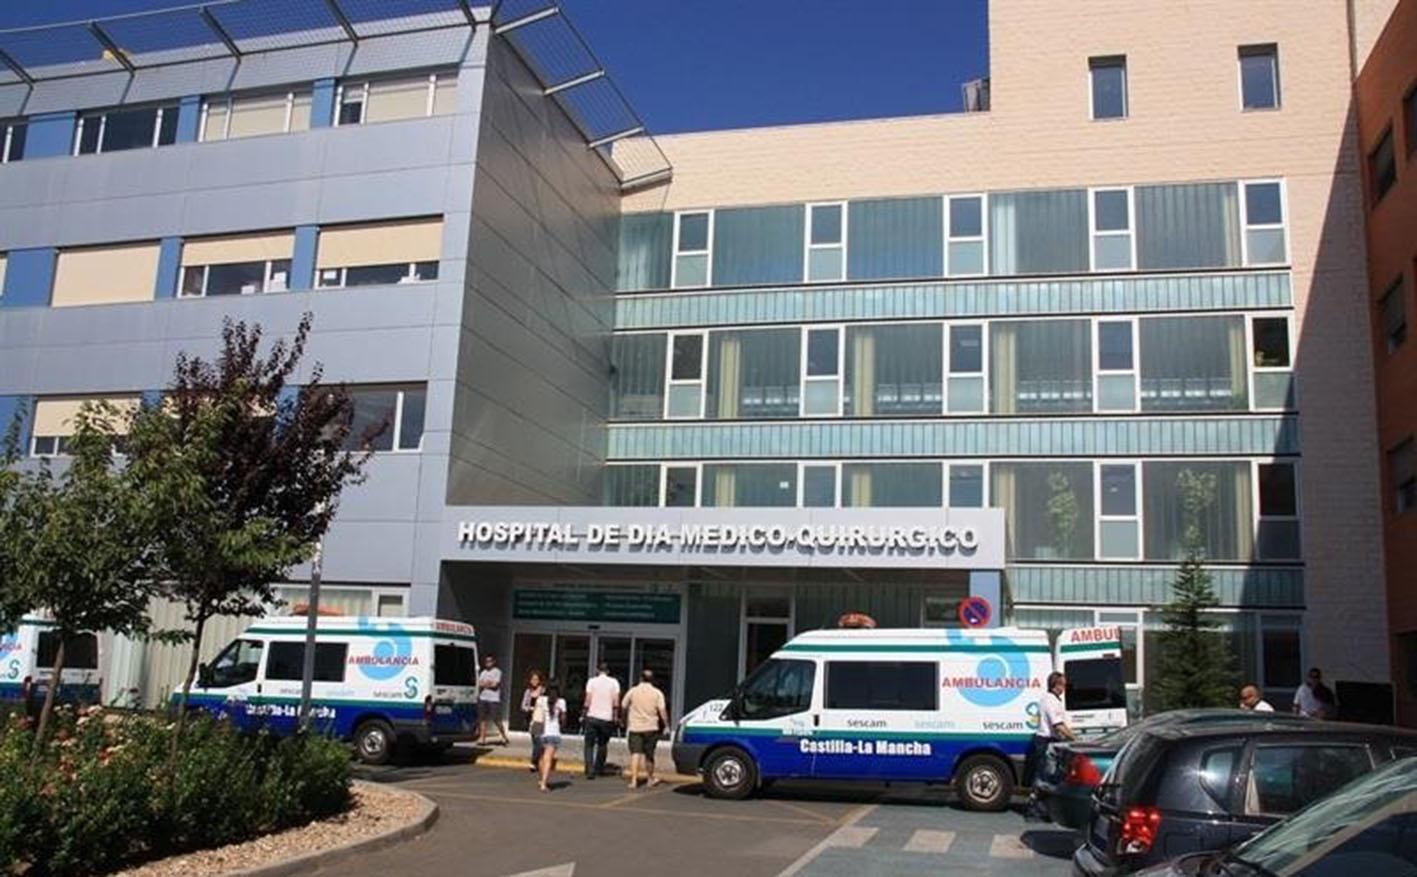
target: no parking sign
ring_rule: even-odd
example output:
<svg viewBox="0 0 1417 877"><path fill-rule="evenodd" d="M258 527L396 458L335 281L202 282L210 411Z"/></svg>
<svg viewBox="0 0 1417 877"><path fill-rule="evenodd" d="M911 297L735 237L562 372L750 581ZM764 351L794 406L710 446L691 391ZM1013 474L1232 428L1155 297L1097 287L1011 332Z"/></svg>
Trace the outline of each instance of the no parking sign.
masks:
<svg viewBox="0 0 1417 877"><path fill-rule="evenodd" d="M958 612L960 621L965 627L974 628L986 627L992 619L992 608L988 600L981 596L970 596L961 601Z"/></svg>

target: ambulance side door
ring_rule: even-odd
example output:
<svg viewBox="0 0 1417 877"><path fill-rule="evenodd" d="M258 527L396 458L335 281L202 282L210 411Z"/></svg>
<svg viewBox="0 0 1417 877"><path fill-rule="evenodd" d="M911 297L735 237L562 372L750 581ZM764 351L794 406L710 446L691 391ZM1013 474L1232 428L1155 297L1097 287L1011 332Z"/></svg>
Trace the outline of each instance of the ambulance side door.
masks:
<svg viewBox="0 0 1417 877"><path fill-rule="evenodd" d="M756 759L762 777L806 777L812 774L813 757L809 745L815 734L817 718L815 692L820 671L816 658L788 658L774 657L764 662L744 682L724 713L725 722L718 730L725 738L734 738Z"/></svg>
<svg viewBox="0 0 1417 877"><path fill-rule="evenodd" d="M816 742L815 777L830 779L924 780L938 778L944 769L939 744L927 728L940 717L940 662L934 656L904 657L887 656L833 657L824 661L823 706Z"/></svg>
<svg viewBox="0 0 1417 877"><path fill-rule="evenodd" d="M197 679L191 691L189 703L228 717L239 726L248 727L254 717L248 711L260 690L259 673L267 643L260 638L242 637L232 641L208 664L200 665Z"/></svg>

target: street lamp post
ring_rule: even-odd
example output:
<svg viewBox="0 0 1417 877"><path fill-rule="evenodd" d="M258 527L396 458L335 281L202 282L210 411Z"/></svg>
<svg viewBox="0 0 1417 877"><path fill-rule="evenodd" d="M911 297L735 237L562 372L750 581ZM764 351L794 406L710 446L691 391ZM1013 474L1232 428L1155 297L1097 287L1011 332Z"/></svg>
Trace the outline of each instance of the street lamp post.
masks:
<svg viewBox="0 0 1417 877"><path fill-rule="evenodd" d="M311 705L319 605L323 555L323 534L316 542L311 563L311 572L309 592L307 603L307 620L302 671L302 680L299 713L299 727L302 732L308 731L311 717Z"/></svg>

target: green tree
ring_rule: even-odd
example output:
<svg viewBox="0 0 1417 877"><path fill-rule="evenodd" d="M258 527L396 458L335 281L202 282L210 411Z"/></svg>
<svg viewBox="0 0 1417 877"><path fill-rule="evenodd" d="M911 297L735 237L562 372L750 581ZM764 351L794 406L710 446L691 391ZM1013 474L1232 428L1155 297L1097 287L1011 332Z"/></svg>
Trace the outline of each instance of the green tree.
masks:
<svg viewBox="0 0 1417 877"><path fill-rule="evenodd" d="M306 313L291 340L278 340L262 355L263 328L227 319L223 328L221 349L214 360L181 355L161 405L142 410L128 436L130 466L139 478L173 483L163 497L156 559L165 583L165 595L182 605L190 630L163 632L164 639L190 642L193 651L182 686L174 748L181 729L207 623L215 616L261 614L275 602L274 585L288 578L291 568L307 560L333 518L343 486L360 481L369 454L344 450L353 422L352 402L343 387L324 384L318 364L298 388L293 381L310 335L311 317Z"/></svg>
<svg viewBox="0 0 1417 877"><path fill-rule="evenodd" d="M1204 567L1205 551L1202 524L1216 499L1216 475L1185 469L1178 473L1177 484L1181 498L1183 518L1183 559L1174 581L1172 600L1161 609L1162 629L1157 635L1159 653L1157 678L1150 682L1149 698L1155 711L1197 707L1213 707L1233 704L1235 695L1234 658L1220 620L1210 611L1220 603L1213 590L1211 574Z"/></svg>
<svg viewBox="0 0 1417 877"><path fill-rule="evenodd" d="M155 590L151 577L152 539L155 522L152 492L116 459L115 449L124 415L108 403L86 403L75 416L75 432L66 439L68 462L58 475L46 459L34 470L20 473L12 485L5 524L0 527L14 602L48 614L57 646L36 735L37 746L44 744L65 664L66 646L80 633L106 631L129 636L143 636L149 627L148 605Z"/></svg>
<svg viewBox="0 0 1417 877"><path fill-rule="evenodd" d="M26 591L22 580L14 574L15 516L12 512L13 499L22 474L17 467L19 459L19 438L24 411L17 411L7 429L3 443L0 447L0 634L13 632L30 609L30 596Z"/></svg>

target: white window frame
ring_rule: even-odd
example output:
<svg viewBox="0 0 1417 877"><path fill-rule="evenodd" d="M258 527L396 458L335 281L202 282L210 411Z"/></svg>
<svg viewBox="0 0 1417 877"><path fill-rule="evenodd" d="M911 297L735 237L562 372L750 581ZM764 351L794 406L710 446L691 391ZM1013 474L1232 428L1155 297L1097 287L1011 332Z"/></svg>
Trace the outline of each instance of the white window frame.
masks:
<svg viewBox="0 0 1417 877"><path fill-rule="evenodd" d="M230 126L235 100L239 98L275 97L280 92L255 92L247 94L238 94L228 93L217 98L208 98L203 100L198 137L198 142L220 142L208 140L209 111L213 103L224 104L226 108L220 140L227 140L230 136ZM282 131L275 133L290 133L292 124L296 90L287 90L284 95L285 99L285 117Z"/></svg>
<svg viewBox="0 0 1417 877"><path fill-rule="evenodd" d="M49 459L68 455L65 450L60 447L60 443L69 436L49 435L31 435L29 445L29 456L35 458L42 458ZM41 453L37 448L37 444L40 439L55 439L55 450Z"/></svg>
<svg viewBox="0 0 1417 877"><path fill-rule="evenodd" d="M365 124L369 95L369 79L350 83L340 83L336 89L332 127L360 125ZM359 120L355 122L347 122L341 123L341 111L347 91L356 87L361 93Z"/></svg>
<svg viewBox="0 0 1417 877"><path fill-rule="evenodd" d="M943 258L945 278L989 276L988 195L987 192L962 193L946 196L944 200L944 254ZM978 198L980 206L980 233L976 236L965 236L955 237L951 235L951 216L953 201ZM950 261L950 243L972 243L977 242L981 244L981 271L973 273L957 273L953 271Z"/></svg>
<svg viewBox="0 0 1417 877"><path fill-rule="evenodd" d="M809 283L819 283L840 282L846 280L848 244L847 201L828 201L826 202L811 202L806 205L804 236L803 281ZM812 243L812 220L814 211L818 209L836 207L840 212L840 240L835 243ZM811 258L814 251L832 250L839 249L841 254L841 270L836 278L812 278L810 274ZM677 217L676 219L676 248L677 246Z"/></svg>
<svg viewBox="0 0 1417 877"><path fill-rule="evenodd" d="M1135 219L1134 186L1103 186L1088 188L1087 206L1089 234L1089 268L1091 272L1104 271L1108 272L1135 271L1137 263L1137 236L1135 232ZM1127 214L1127 227L1123 230L1100 230L1097 226L1097 220L1095 199L1099 193L1126 192ZM1099 238L1124 236L1129 238L1129 265L1124 268L1099 268L1096 263L1096 245Z"/></svg>
<svg viewBox="0 0 1417 877"><path fill-rule="evenodd" d="M395 411L393 421L393 441L391 449L384 453L418 453L422 451L423 435L421 435L417 446L410 448L402 448L402 417L407 393L407 389L399 389L397 393ZM426 385L424 389L425 407L425 418L426 416L427 392Z"/></svg>
<svg viewBox="0 0 1417 877"><path fill-rule="evenodd" d="M799 417L840 417L843 409L844 349L844 326L840 324L802 325L801 334L799 372ZM823 331L835 332L836 338L836 371L834 375L824 375L812 376L808 375L808 352L810 333ZM836 387L834 411L828 413L818 414L809 414L805 412L808 384L823 384L833 382Z"/></svg>
<svg viewBox="0 0 1417 877"><path fill-rule="evenodd" d="M1239 207L1241 214L1241 243L1242 265L1246 267L1266 267L1287 265L1292 264L1293 259L1288 222L1289 210L1287 195L1287 187L1283 178L1257 178L1238 180L1240 202ZM1281 215L1279 223L1250 223L1248 215L1248 203L1247 190L1250 185L1274 184L1278 186ZM1251 263L1248 241L1249 232L1253 230L1274 230L1282 230L1285 250L1285 258L1283 262L1271 263Z"/></svg>
<svg viewBox="0 0 1417 877"><path fill-rule="evenodd" d="M1281 85L1278 67L1278 42L1245 44L1237 46L1236 63L1237 98L1238 106L1241 112L1272 112L1281 109L1283 105ZM1274 97L1274 105L1270 107L1245 107L1243 71L1243 62L1248 49L1251 56L1268 55L1272 74ZM1267 52L1260 51L1266 49L1270 50Z"/></svg>
<svg viewBox="0 0 1417 877"><path fill-rule="evenodd" d="M743 678L747 671L746 665L747 635L749 625L755 623L763 624L786 625L786 640L791 640L796 631L795 590L791 585L775 586L778 590L785 590L788 597L789 612L787 618L763 616L749 616L747 611L748 587L744 587L740 593L740 623L738 641L738 678Z"/></svg>
<svg viewBox="0 0 1417 877"><path fill-rule="evenodd" d="M694 469L694 502L692 507L697 508L702 507L703 467L703 462L676 461L672 463L663 463L660 468L659 489L659 508L667 507L667 474L670 469Z"/></svg>
<svg viewBox="0 0 1417 877"><path fill-rule="evenodd" d="M987 415L990 407L989 368L989 357L990 353L988 320L962 320L943 322L943 356L942 407L945 414L954 414L980 416ZM971 326L980 328L981 369L977 374L982 383L982 409L976 410L957 409L951 404L950 391L950 379L957 374L961 377L976 377L975 372L954 372L952 334L955 327L965 328Z"/></svg>
<svg viewBox="0 0 1417 877"><path fill-rule="evenodd" d="M1254 387L1257 374L1290 374L1291 381L1295 380L1294 365L1296 352L1295 345L1295 330L1292 312L1277 311L1275 312L1258 312L1245 315L1245 325L1247 352L1248 380L1248 389L1251 411L1283 411L1287 408L1260 408ZM1255 362L1255 343L1254 322L1258 319L1283 319L1286 324L1286 339L1288 346L1288 366L1258 366Z"/></svg>
<svg viewBox="0 0 1417 877"><path fill-rule="evenodd" d="M1105 54L1089 56L1087 60L1088 75L1085 79L1090 122L1113 122L1125 120L1130 117L1130 90L1127 54ZM1122 79L1122 112L1120 116L1097 117L1093 94L1094 93L1093 78L1098 68L1109 68L1116 65L1102 63L1094 64L1094 62L1104 62L1116 59L1121 59Z"/></svg>
<svg viewBox="0 0 1417 877"><path fill-rule="evenodd" d="M671 257L671 289L685 288L696 289L713 287L713 261L712 257L714 241L715 209L677 210L674 215ZM679 247L680 239L680 230L683 216L707 215L706 249L698 250L681 251ZM705 283L700 286L680 286L678 280L678 264L680 256L695 256L700 255L705 256Z"/></svg>
<svg viewBox="0 0 1417 877"><path fill-rule="evenodd" d="M663 420L684 420L703 419L704 415L706 390L706 378L709 348L709 332L705 330L667 332ZM676 337L698 335L701 339L701 350L699 376L695 379L677 379L673 378L674 344ZM697 414L690 416L675 416L670 413L670 402L672 390L675 386L687 386L695 384L699 385Z"/></svg>
<svg viewBox="0 0 1417 877"><path fill-rule="evenodd" d="M348 270L353 267L376 267L374 266L343 266L336 268L316 269L315 289L339 289L348 288L346 284ZM423 280L417 276L417 265L438 260L420 260L406 263L406 273L395 282L396 286L412 283L435 283L438 279ZM323 282L323 276L328 272L338 272L339 280L338 284L328 284ZM396 265L401 263L386 263Z"/></svg>
<svg viewBox="0 0 1417 877"><path fill-rule="evenodd" d="M942 460L943 468L942 476L944 480L942 491L942 505L946 508L989 508L989 477L987 460ZM981 505L977 507L963 506L954 506L951 501L951 480L952 472L956 467L965 468L979 468L981 472Z"/></svg>
<svg viewBox="0 0 1417 877"><path fill-rule="evenodd" d="M1144 551L1142 476L1140 460L1131 458L1100 458L1095 460L1092 468L1095 488L1094 499L1095 519L1094 536L1094 558L1099 561L1138 561L1142 559ZM1134 513L1130 515L1108 515L1103 513L1103 486L1102 471L1104 467L1128 467L1133 471L1133 497ZM1136 529L1136 552L1130 556L1112 556L1103 554L1102 541L1102 526L1103 522L1132 523Z"/></svg>
<svg viewBox="0 0 1417 877"><path fill-rule="evenodd" d="M13 128L17 125L28 125L27 119L12 119L4 122L4 133L3 144L0 144L0 164L7 164L12 162L11 153L13 137Z"/></svg>
<svg viewBox="0 0 1417 877"><path fill-rule="evenodd" d="M1139 342L1139 319L1133 315L1108 315L1092 317L1093 381L1093 412L1106 414L1135 413L1140 411L1139 364L1140 357ZM1100 328L1101 323L1130 323L1130 328L1132 361L1130 369L1103 369L1101 361ZM1130 376L1132 380L1132 407L1125 409L1105 409L1101 407L1101 383L1103 375L1110 376Z"/></svg>
<svg viewBox="0 0 1417 877"><path fill-rule="evenodd" d="M831 508L841 508L841 461L825 461L812 460L808 461L798 461L797 487L796 508L808 508L804 505L805 483L805 469L812 468L833 469L833 477L834 500Z"/></svg>
<svg viewBox="0 0 1417 877"><path fill-rule="evenodd" d="M182 265L178 283L177 298L194 299L207 297L208 293L209 273L214 264L196 264L194 265ZM288 259L281 260L265 260L264 265L264 271L261 289L250 292L243 292L239 295L254 295L273 292L283 292L289 290L289 270L285 286L277 288L272 285L274 272L273 268L275 261L292 261ZM197 293L186 293L182 287L182 281L188 269L202 268L202 278L201 291ZM242 264L240 263L215 263L219 264Z"/></svg>
<svg viewBox="0 0 1417 877"><path fill-rule="evenodd" d="M1304 545L1301 531L1300 535L1298 556L1290 558L1261 558L1259 550L1259 536L1260 526L1263 521L1290 522L1300 524L1303 514L1300 460L1291 458L1268 457L1251 459L1251 494L1253 521L1253 551L1250 563L1279 563L1283 564L1300 563L1304 558ZM1261 465L1288 465L1293 472L1295 515L1263 515L1261 508L1260 469Z"/></svg>
<svg viewBox="0 0 1417 877"><path fill-rule="evenodd" d="M82 142L85 123L97 118L99 122L99 131L93 155L104 154L104 139L107 117L113 111L135 110L145 108L141 106L132 107L115 107L90 116L80 115L76 123L72 155L77 156L81 155L80 148ZM159 105L156 109L150 144L151 149L159 147L164 115L164 111L169 110L176 111L180 108L175 106Z"/></svg>

